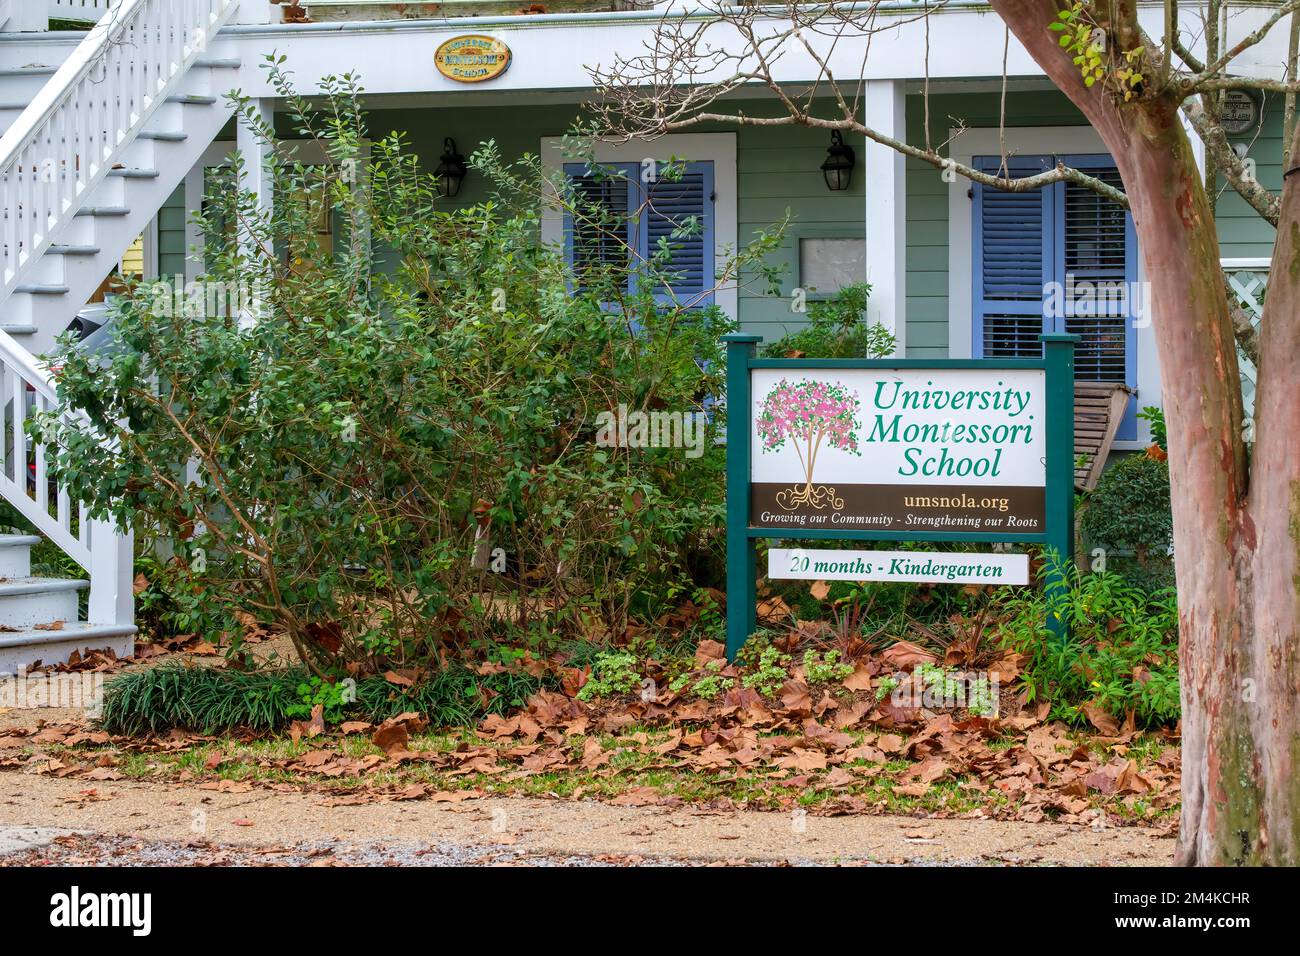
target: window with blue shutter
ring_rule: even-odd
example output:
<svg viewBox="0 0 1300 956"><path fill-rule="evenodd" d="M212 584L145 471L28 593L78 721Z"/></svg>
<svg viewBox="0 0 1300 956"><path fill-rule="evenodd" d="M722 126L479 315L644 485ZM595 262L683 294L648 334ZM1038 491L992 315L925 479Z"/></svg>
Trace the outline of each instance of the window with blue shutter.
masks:
<svg viewBox="0 0 1300 956"><path fill-rule="evenodd" d="M1030 193L1015 193L975 184L973 188L973 354L977 357L1035 357L1042 353L1038 335L1049 330L1081 335L1076 350L1076 380L1121 382L1136 388L1136 360L1133 292L1137 278L1137 244L1131 216L1121 207L1085 187L1070 183L1058 183ZM1122 183L1112 160L1106 155L1014 157L1006 175L1017 178L1052 168L1059 159L1121 189ZM1117 435L1121 439L1136 439L1136 400L1131 400ZM1001 161L996 157L976 157L977 169L998 174Z"/></svg>
<svg viewBox="0 0 1300 956"><path fill-rule="evenodd" d="M587 164L565 164L565 172L573 183L576 214L566 211L564 231L566 257L581 288L586 285L585 278L597 271L628 269L636 244L630 213L640 204L635 185L636 165L628 163L618 163L593 168Z"/></svg>
<svg viewBox="0 0 1300 956"><path fill-rule="evenodd" d="M973 193L974 209L974 353L977 357L1000 358L1037 357L1041 352L1040 336L1044 330L1045 287L1052 281L1052 213L1049 189L1018 193L998 190L975 184ZM1045 170L1045 158L1013 159L1004 175L1019 179ZM984 172L999 173L998 161L985 159L978 165Z"/></svg>
<svg viewBox="0 0 1300 956"><path fill-rule="evenodd" d="M597 171L585 164L565 164L565 171L574 183L578 201L586 210L603 209L607 215L566 214L564 231L566 254L581 284L583 273L596 268L628 266L627 289L639 280L637 266L663 250L668 254L653 279L656 299L689 307L711 304L715 273L714 250L714 179L712 162L675 163L672 175L660 175L647 182L642 181L640 164L620 163L602 164Z"/></svg>
<svg viewBox="0 0 1300 956"><path fill-rule="evenodd" d="M711 304L715 274L714 265L713 162L690 162L681 165L681 176L662 177L644 185L645 199L643 241L638 251L643 260L648 260L660 250L668 250L668 264L655 279L654 295L661 301L692 307Z"/></svg>

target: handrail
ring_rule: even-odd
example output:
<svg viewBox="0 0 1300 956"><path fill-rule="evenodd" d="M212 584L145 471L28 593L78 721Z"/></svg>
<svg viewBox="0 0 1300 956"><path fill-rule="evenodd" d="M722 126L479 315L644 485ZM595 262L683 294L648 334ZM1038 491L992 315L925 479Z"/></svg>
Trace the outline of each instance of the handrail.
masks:
<svg viewBox="0 0 1300 956"><path fill-rule="evenodd" d="M25 424L32 412L48 412L60 406L51 374L4 331L0 329L0 494L36 528L88 571L93 568L92 525L82 507L77 508L75 518L70 497L62 487L55 487L49 471L48 449L43 442L31 442L25 431Z"/></svg>
<svg viewBox="0 0 1300 956"><path fill-rule="evenodd" d="M49 370L26 349L20 345L7 333L0 329L0 362L17 373L27 382L52 401L57 399L55 382Z"/></svg>
<svg viewBox="0 0 1300 956"><path fill-rule="evenodd" d="M131 142L234 7L238 0L106 0L111 6L0 139L0 215L5 216L0 234L0 303L20 282L23 273L51 245L56 231L73 217L87 194L103 179L120 149Z"/></svg>

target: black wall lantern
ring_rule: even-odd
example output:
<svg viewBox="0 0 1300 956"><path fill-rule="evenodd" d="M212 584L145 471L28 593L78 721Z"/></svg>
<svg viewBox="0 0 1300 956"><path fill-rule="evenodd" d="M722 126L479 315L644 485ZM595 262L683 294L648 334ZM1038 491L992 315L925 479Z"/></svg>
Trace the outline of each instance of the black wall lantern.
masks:
<svg viewBox="0 0 1300 956"><path fill-rule="evenodd" d="M832 142L828 150L828 155L821 167L828 189L835 191L846 190L849 186L856 160L854 149L843 143L841 130L832 130Z"/></svg>
<svg viewBox="0 0 1300 956"><path fill-rule="evenodd" d="M440 195L445 198L452 198L458 195L467 171L464 157L457 151L453 138L445 138L441 161L435 171L438 181L438 187Z"/></svg>

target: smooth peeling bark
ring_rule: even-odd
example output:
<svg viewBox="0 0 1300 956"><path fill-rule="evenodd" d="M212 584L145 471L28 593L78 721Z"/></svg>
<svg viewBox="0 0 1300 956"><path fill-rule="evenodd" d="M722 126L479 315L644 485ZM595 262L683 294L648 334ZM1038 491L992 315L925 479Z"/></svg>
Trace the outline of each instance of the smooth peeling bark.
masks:
<svg viewBox="0 0 1300 956"><path fill-rule="evenodd" d="M1262 790L1261 812L1268 841L1267 858L1276 863L1300 864L1300 714L1300 653L1296 650L1300 631L1300 346L1300 174L1285 179L1277 235L1261 327L1253 463L1248 510L1256 540L1248 572L1253 589L1252 654L1255 660L1256 738L1260 743ZM1297 156L1295 142L1295 138L1290 155Z"/></svg>
<svg viewBox="0 0 1300 956"><path fill-rule="evenodd" d="M1173 99L1115 104L1098 84L1089 90L1047 26L1059 7L1050 0L992 0L992 5L1052 80L1091 121L1117 163L1129 197L1148 282L1168 426L1180 627L1180 667L1182 684L1183 800L1178 859L1190 865L1300 862L1300 782L1295 779L1300 743L1297 733L1297 603L1300 593L1297 551L1300 535L1300 402L1298 309L1300 305L1300 197L1288 181L1263 326L1254 445L1255 477L1249 480L1237 354L1221 270L1215 222ZM1111 34L1122 39L1131 27L1132 5L1122 3Z"/></svg>

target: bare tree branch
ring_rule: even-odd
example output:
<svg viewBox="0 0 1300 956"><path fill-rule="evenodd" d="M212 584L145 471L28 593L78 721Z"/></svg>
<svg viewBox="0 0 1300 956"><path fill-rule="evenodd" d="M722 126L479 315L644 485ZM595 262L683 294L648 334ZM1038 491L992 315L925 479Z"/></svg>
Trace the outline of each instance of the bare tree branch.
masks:
<svg viewBox="0 0 1300 956"><path fill-rule="evenodd" d="M785 24L774 25L772 9L716 7L717 20L701 22L666 16L646 45L647 52L591 71L600 96L591 108L603 133L619 141L650 138L708 123L753 126L798 125L813 128L854 132L912 158L986 186L1012 192L1028 192L1063 180L1084 186L1128 209L1128 200L1122 190L1063 163L1030 177L992 175L943 155L931 145L916 146L884 134L862 120L858 96L848 96L834 74L826 51L812 37L869 38L881 29L874 18L877 4L805 7L791 3L782 11ZM750 115L742 110L718 111L717 102L754 84L768 88L785 113L780 116ZM817 75L806 91L797 93L777 78L776 64L794 48L814 62ZM722 24L738 32L745 48L739 52L709 41L708 27ZM833 115L815 116L815 91L834 101ZM931 1L911 20L924 19L944 4ZM901 20L893 15L885 25L892 30Z"/></svg>
<svg viewBox="0 0 1300 956"><path fill-rule="evenodd" d="M1300 0L1285 0L1266 20L1261 26L1225 51L1196 75L1187 80L1184 87L1188 94L1217 87L1206 85L1218 79L1231 61L1247 50L1263 41L1271 30L1281 19L1300 9Z"/></svg>
<svg viewBox="0 0 1300 956"><path fill-rule="evenodd" d="M1277 226L1280 208L1280 199L1268 190L1252 176L1248 175L1246 165L1232 148L1222 127L1208 117L1203 105L1198 99L1184 101L1181 107L1184 115L1213 158L1215 167L1221 172L1235 191L1270 224Z"/></svg>
<svg viewBox="0 0 1300 956"><path fill-rule="evenodd" d="M1258 369L1260 364L1259 351L1259 333L1248 312L1238 304L1230 302L1230 310L1236 344L1242 353Z"/></svg>

